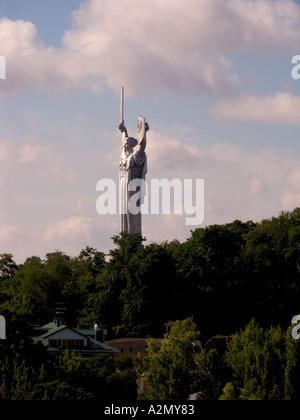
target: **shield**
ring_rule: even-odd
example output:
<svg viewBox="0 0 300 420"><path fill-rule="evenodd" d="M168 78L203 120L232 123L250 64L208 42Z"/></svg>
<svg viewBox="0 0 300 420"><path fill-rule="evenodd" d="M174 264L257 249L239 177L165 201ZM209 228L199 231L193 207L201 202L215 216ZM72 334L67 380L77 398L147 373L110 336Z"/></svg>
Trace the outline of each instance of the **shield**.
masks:
<svg viewBox="0 0 300 420"><path fill-rule="evenodd" d="M137 125L138 143L140 144L144 138L146 133L146 122L144 117L140 116L139 118L138 116Z"/></svg>

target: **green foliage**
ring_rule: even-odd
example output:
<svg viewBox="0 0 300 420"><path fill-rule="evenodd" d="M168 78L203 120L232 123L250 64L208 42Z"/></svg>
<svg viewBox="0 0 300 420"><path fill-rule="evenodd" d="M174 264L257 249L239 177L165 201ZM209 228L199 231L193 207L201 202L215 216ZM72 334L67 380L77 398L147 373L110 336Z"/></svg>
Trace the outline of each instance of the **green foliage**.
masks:
<svg viewBox="0 0 300 420"><path fill-rule="evenodd" d="M193 391L194 382L196 371L196 359L197 349L194 342L199 335L196 329L196 326L191 318L181 321L171 322L167 324L167 331L165 335L165 340L161 347L157 347L152 340L149 343L148 358L148 369L146 373L146 381L147 385L146 390L141 399L156 400L168 400L179 401L187 399L188 395Z"/></svg>
<svg viewBox="0 0 300 420"><path fill-rule="evenodd" d="M39 324L48 323L54 316L56 307L55 302L60 301L67 301L69 309L67 316L67 321L76 325L77 318L84 314L90 297L96 290L97 279L105 264L104 254L88 247L76 258L71 258L60 251L45 255L47 256L43 262L39 257L32 257L27 259L24 264L18 266L14 276L4 279L0 285L0 313L5 314L8 319L29 321L34 324Z"/></svg>
<svg viewBox="0 0 300 420"><path fill-rule="evenodd" d="M168 399L185 398L188 393L197 392L200 399L284 399L296 400L300 398L300 343L284 334L293 315L299 312L300 288L300 208L259 223L235 221L224 225L216 225L194 230L185 242L172 241L140 247L144 239L139 235L122 234L112 237L115 247L106 259L104 254L88 246L75 258L58 251L47 254L44 260L34 256L17 266L11 254L0 254L0 313L6 317L9 335L8 340L0 343L1 399L19 398L28 399L34 396L38 399L98 398L112 395L114 389L122 399L122 388L128 398L136 398L136 372L147 372L148 386L143 398ZM66 322L74 326L79 322L97 323L108 330L109 338L128 337L161 337L167 324L166 341L160 349L152 342L149 347L149 359L134 361L127 366L109 358L86 361L65 352L64 359L48 368L46 350L28 341L30 324L46 324L54 318L56 303L60 301L67 302ZM195 335L196 325L201 330L203 343L216 334L226 335L236 334L226 354L204 350L198 353L188 343ZM178 319L190 319L184 326Z"/></svg>
<svg viewBox="0 0 300 420"><path fill-rule="evenodd" d="M271 328L265 331L253 320L252 320L245 330L234 336L233 340L229 343L226 355L226 359L232 370L236 388L243 389L241 399L248 400L254 399L269 400L279 400L284 399L284 386L286 355L286 341L284 332L279 328Z"/></svg>
<svg viewBox="0 0 300 420"><path fill-rule="evenodd" d="M0 282L4 280L12 278L15 274L17 270L17 265L13 259L13 256L10 254L1 254L0 257Z"/></svg>
<svg viewBox="0 0 300 420"><path fill-rule="evenodd" d="M197 373L196 384L195 388L197 389L198 393L197 399L200 400L218 400L218 399L227 380L230 376L228 367L225 361L223 356L218 351L214 349L215 350L205 350L201 351L197 357Z"/></svg>
<svg viewBox="0 0 300 420"><path fill-rule="evenodd" d="M112 237L113 242L116 247L108 253L112 257L122 265L123 265L129 261L136 251L142 248L141 247L142 242L146 240L139 234L129 234L125 232L121 232L120 235L116 235Z"/></svg>
<svg viewBox="0 0 300 420"><path fill-rule="evenodd" d="M59 362L59 368L62 373L70 374L69 373L75 374L82 369L84 362L84 361L81 355L76 355L75 352L71 352L67 349L64 353L62 358Z"/></svg>
<svg viewBox="0 0 300 420"><path fill-rule="evenodd" d="M231 382L230 382L226 384L223 390L223 393L219 399L219 400L224 401L228 401L239 400L239 391L237 390L235 385Z"/></svg>
<svg viewBox="0 0 300 420"><path fill-rule="evenodd" d="M121 357L114 358L109 356L96 356L87 360L72 352L66 351L60 360L52 361L47 360L45 364L38 363L34 365L26 360L19 360L10 352L9 357L3 359L0 368L0 400L90 400L94 399L103 400L137 400L137 377L134 368L132 359Z"/></svg>
<svg viewBox="0 0 300 420"><path fill-rule="evenodd" d="M243 223L238 221L222 226L215 225L193 231L188 241L179 248L183 257L179 259L181 280L184 287L181 291L181 295L184 302L184 312L180 316L194 316L195 321L201 326L201 331L205 337L209 338L216 333L230 334L248 321L247 300L247 290L246 286L247 274L244 269L243 260L243 252L245 244L245 236L257 226L251 222Z"/></svg>
<svg viewBox="0 0 300 420"><path fill-rule="evenodd" d="M114 336L126 336L137 337L151 335L162 336L165 323L172 319L176 319L179 296L176 292L178 280L174 261L163 246L155 244L142 248L137 247L141 240L140 235L133 235L123 234L119 237L113 237L117 248L110 252L111 257L98 278L98 287L92 301L90 319L97 314L103 326L114 332ZM170 290L173 291L170 297ZM152 310L155 305L155 311Z"/></svg>
<svg viewBox="0 0 300 420"><path fill-rule="evenodd" d="M50 382L46 382L39 384L37 384L31 394L31 400L55 401L86 400L94 400L95 398L93 394L85 391L83 388L76 388L65 382L58 380Z"/></svg>
<svg viewBox="0 0 300 420"><path fill-rule="evenodd" d="M164 330L163 325L170 320L176 320L176 312L178 296L174 296L177 285L176 269L173 261L163 247L157 244L153 244L133 255L124 272L126 280L126 287L122 292L120 297L122 304L122 322L125 336L139 337L148 335L155 336L162 336ZM170 300L170 290L172 290L172 297Z"/></svg>
<svg viewBox="0 0 300 420"><path fill-rule="evenodd" d="M193 231L187 241L182 243L175 241L149 245L144 248L140 246L144 239L139 235L120 234L113 237L115 248L110 251L107 261L104 254L90 247L81 251L79 256L72 258L59 251L47 254L44 261L37 257L28 258L25 263L15 267L11 254L3 254L0 260L0 276L2 260L2 280L0 284L0 313L13 320L26 320L33 323L46 323L54 317L55 301L68 301L67 321L73 325L79 322L98 323L108 330L111 338L126 336L138 337L150 335L161 336L166 322L192 317L200 328L205 341L215 334L229 335L248 324L253 317L265 328L275 324L287 329L287 321L297 310L300 297L300 208L290 212L281 213L279 217L257 223L236 221L223 225L215 225Z"/></svg>
<svg viewBox="0 0 300 420"><path fill-rule="evenodd" d="M246 241L244 252L244 262L248 279L247 283L248 301L256 303L250 307L252 316L266 326L273 324L277 324L282 325L282 319L290 319L296 309L300 298L299 280L300 258L300 248L299 244L300 230L300 209L297 209L292 212L283 212L279 217L263 221L245 237Z"/></svg>
<svg viewBox="0 0 300 420"><path fill-rule="evenodd" d="M287 360L285 372L285 400L300 400L300 341L293 339L291 335L292 331L292 327L289 327L287 334Z"/></svg>

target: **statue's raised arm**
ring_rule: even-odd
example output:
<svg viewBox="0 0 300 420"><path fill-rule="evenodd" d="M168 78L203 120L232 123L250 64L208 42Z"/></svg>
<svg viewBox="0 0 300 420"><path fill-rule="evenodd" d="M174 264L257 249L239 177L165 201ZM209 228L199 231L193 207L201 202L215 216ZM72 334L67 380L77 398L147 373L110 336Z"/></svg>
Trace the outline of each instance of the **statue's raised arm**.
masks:
<svg viewBox="0 0 300 420"><path fill-rule="evenodd" d="M128 137L128 133L124 123L122 120L119 124L119 130L120 130L122 134L122 139L124 143L124 139Z"/></svg>
<svg viewBox="0 0 300 420"><path fill-rule="evenodd" d="M150 129L149 126L144 117L139 117L137 122L138 138L138 148L137 153L142 154L145 152L146 147L147 143L146 134L149 130Z"/></svg>

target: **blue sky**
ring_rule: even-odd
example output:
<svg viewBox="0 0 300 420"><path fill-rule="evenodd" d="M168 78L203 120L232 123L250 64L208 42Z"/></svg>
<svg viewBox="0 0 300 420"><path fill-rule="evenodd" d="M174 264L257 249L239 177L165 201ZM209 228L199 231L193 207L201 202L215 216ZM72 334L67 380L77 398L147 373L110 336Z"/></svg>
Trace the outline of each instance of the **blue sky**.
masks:
<svg viewBox="0 0 300 420"><path fill-rule="evenodd" d="M19 20L29 21L35 24L38 30L39 38L43 41L46 46L51 46L58 47L62 44L60 43L66 29L71 27L71 13L80 7L81 0L15 0L9 1L5 0L1 0L0 4L1 16L3 17L7 17L12 20Z"/></svg>
<svg viewBox="0 0 300 420"><path fill-rule="evenodd" d="M121 150L121 142L118 130L120 85L125 85L125 121L131 135L135 135L136 119L140 114L145 115L150 126L147 149L149 165L148 180L155 178L205 179L205 221L203 225L231 222L236 219L258 221L298 207L300 202L300 155L299 136L300 114L300 81L292 80L292 56L300 54L300 1L284 0L191 0L188 9L184 0L63 0L0 0L0 52L7 60L7 80L0 80L0 185L2 200L0 207L0 253L11 252L19 263L33 255L42 256L57 249L76 256L87 244L105 252L112 247L111 237L119 231L118 215L99 216L96 211L96 183L101 178L118 179L118 163ZM190 235L190 227L185 226L185 215L144 216L144 233L149 242L177 239L184 240Z"/></svg>

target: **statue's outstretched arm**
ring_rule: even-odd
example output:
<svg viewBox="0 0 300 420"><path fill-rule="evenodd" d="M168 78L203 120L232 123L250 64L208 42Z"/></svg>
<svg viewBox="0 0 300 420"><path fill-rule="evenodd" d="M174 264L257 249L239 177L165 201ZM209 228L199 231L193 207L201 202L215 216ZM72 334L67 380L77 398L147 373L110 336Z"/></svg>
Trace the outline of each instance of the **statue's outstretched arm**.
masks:
<svg viewBox="0 0 300 420"><path fill-rule="evenodd" d="M143 154L145 151L147 143L146 134L150 129L148 123L146 123L145 126L145 134L142 140L139 144L139 147L137 152L140 154Z"/></svg>

